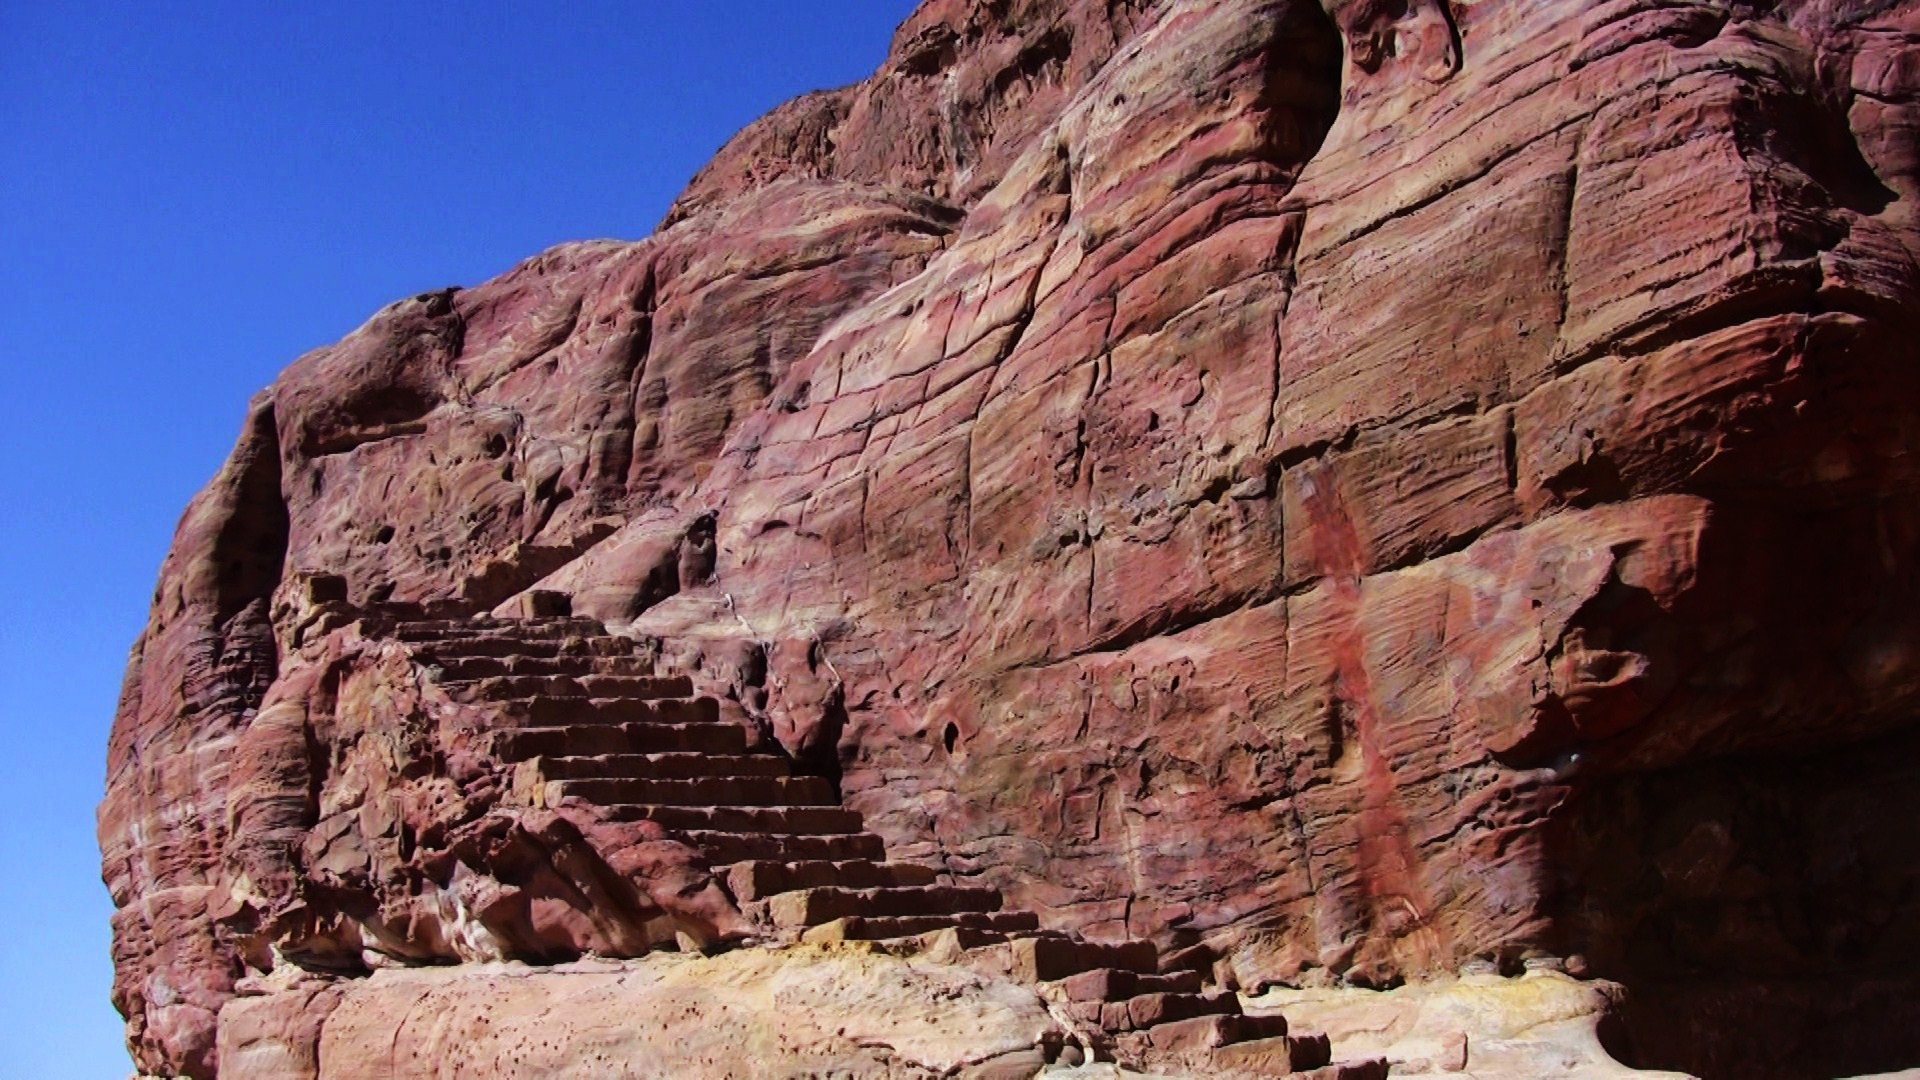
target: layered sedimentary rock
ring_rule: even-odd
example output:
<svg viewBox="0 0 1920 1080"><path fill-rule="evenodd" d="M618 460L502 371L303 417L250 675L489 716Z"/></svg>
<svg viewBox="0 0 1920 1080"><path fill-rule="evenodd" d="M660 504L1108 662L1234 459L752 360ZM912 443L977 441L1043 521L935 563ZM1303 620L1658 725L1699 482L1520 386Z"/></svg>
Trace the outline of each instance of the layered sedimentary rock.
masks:
<svg viewBox="0 0 1920 1080"><path fill-rule="evenodd" d="M143 1069L213 1076L237 985L289 965L354 979L387 964L633 955L680 937L725 940L740 901L675 839L516 799L512 769L471 736L485 720L440 694L390 629L394 617L517 612L553 593L626 635L627 674L686 673L755 743L828 780L890 850L1092 940L1150 939L1228 988L1390 984L1552 956L1626 987L1621 1055L1709 1076L1836 1075L1920 1064L1916 739L1920 256L1920 4L1858 0L1731 2L930 0L906 22L872 80L784 105L727 145L647 240L562 245L483 285L402 300L342 342L303 357L252 403L234 454L181 521L116 716L100 835L115 914L116 999Z"/></svg>

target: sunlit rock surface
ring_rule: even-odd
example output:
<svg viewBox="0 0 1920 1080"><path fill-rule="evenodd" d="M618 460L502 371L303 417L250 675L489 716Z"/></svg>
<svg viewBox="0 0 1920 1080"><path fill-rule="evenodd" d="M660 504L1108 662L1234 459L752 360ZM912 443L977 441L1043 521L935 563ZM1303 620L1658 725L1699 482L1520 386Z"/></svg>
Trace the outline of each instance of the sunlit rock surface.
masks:
<svg viewBox="0 0 1920 1080"><path fill-rule="evenodd" d="M631 636L634 670L687 673L757 740L831 779L898 858L934 866L1092 939L1149 938L1233 988L1388 986L1555 957L1623 989L1609 1049L1632 1065L1742 1078L1881 1072L1920 1064L1920 604L1920 371L1915 361L1920 129L1920 3L1859 0L1536 2L928 0L870 81L783 105L726 146L647 240L561 245L484 284L398 301L344 341L302 357L250 404L232 457L184 515L131 661L111 741L99 829L115 924L116 999L143 1070L208 1078L278 1038L349 1039L320 1006L238 989L291 967L339 976L310 995L373 1025L410 965L626 955L734 935L735 901L671 835L515 796L515 776L471 737L486 721L440 693L369 615L519 613L534 587ZM584 1043L524 1070L565 1070Z"/></svg>

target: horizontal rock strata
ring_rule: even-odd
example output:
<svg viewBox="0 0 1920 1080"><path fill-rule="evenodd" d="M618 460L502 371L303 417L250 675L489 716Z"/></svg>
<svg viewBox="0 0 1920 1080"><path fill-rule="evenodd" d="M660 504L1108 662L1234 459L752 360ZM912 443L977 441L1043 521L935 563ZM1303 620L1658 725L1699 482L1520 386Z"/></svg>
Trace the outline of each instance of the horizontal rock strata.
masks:
<svg viewBox="0 0 1920 1080"><path fill-rule="evenodd" d="M234 453L183 516L129 668L111 739L99 832L114 914L115 996L143 1071L210 1078L241 1040L334 1038L314 1017L433 963L544 963L748 942L808 924L936 917L1099 945L1147 942L1176 983L1080 1001L1113 1037L1188 1022L1211 1051L1223 1020L1177 1013L1235 988L1370 986L1553 963L1625 988L1615 1051L1635 1065L1742 1078L1883 1072L1920 1063L1920 864L1910 792L1920 677L1917 316L1920 312L1920 6L1906 0L927 1L870 81L788 103L734 138L644 241L563 244L486 283L396 302L343 341L302 357L248 406ZM301 971L263 1006L245 985Z"/></svg>

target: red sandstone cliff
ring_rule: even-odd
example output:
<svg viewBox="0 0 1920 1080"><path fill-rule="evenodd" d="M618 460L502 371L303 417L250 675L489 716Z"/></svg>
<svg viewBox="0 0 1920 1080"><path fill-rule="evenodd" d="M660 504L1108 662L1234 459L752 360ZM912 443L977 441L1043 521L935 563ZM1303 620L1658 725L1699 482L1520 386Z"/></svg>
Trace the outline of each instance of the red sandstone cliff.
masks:
<svg viewBox="0 0 1920 1080"><path fill-rule="evenodd" d="M182 518L116 715L99 830L115 914L116 999L144 1070L213 1076L222 1010L249 969L644 952L660 914L723 930L731 905L656 836L504 802L512 778L463 739L460 719L359 613L483 613L538 585L644 642L839 786L897 852L997 887L1055 927L1201 949L1242 988L1332 980L1379 986L1490 961L1569 956L1634 993L1627 1026L1642 1062L1718 1075L1825 1075L1920 1063L1920 582L1920 227L1920 4L1905 1L1379 0L928 0L870 81L785 104L724 147L648 240L562 245L485 284L396 302L344 341L301 358L254 401L232 457ZM542 920L474 929L457 902L509 881L549 906ZM575 887L601 871L639 885L630 897Z"/></svg>

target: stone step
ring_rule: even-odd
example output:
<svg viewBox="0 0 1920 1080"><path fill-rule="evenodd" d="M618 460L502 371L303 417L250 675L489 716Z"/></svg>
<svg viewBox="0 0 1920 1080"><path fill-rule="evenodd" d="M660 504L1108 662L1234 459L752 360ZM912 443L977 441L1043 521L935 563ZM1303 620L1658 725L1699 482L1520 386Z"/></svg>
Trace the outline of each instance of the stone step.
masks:
<svg viewBox="0 0 1920 1080"><path fill-rule="evenodd" d="M611 818L622 821L651 821L668 830L712 831L740 833L760 833L774 836L838 834L855 834L865 831L862 814L835 805L770 807L748 806L678 806L646 804L602 803Z"/></svg>
<svg viewBox="0 0 1920 1080"><path fill-rule="evenodd" d="M1040 930L1022 930L1005 933L973 927L962 926L945 928L918 936L923 947L921 951L942 951L944 955L959 954L958 963L997 977L1006 973L1005 955L1016 940L1055 932Z"/></svg>
<svg viewBox="0 0 1920 1080"><path fill-rule="evenodd" d="M1168 1021L1148 1027L1138 1036L1157 1053L1197 1059L1199 1053L1234 1044L1268 1040L1283 1037L1293 1037L1285 1017L1277 1014L1244 1014L1237 1011L1221 1012ZM1316 1068L1327 1063L1324 1058L1317 1064L1303 1067ZM1311 1041L1315 1035L1298 1036L1304 1041ZM1070 1010L1085 1006L1069 1006Z"/></svg>
<svg viewBox="0 0 1920 1080"><path fill-rule="evenodd" d="M1014 941L1008 974L1018 981L1029 983L1053 982L1096 969L1115 969L1142 974L1153 974L1157 971L1158 951L1152 942L1135 940L1117 943L1086 942L1057 935Z"/></svg>
<svg viewBox="0 0 1920 1080"><path fill-rule="evenodd" d="M1203 989L1204 977L1197 971L1181 971L1164 974L1148 974L1112 968L1100 968L1071 976L1054 984L1069 1002L1107 1002L1122 1001L1142 994L1155 993L1198 993Z"/></svg>
<svg viewBox="0 0 1920 1080"><path fill-rule="evenodd" d="M535 727L619 723L693 724L721 722L717 700L709 697L684 697L655 699L611 698L550 698L531 697L498 700L499 714L510 719L515 727Z"/></svg>
<svg viewBox="0 0 1920 1080"><path fill-rule="evenodd" d="M440 680L444 682L464 682L493 677L533 675L652 675L655 661L648 655L605 656L599 655L574 655L551 657L509 656L429 657L425 659L441 669Z"/></svg>
<svg viewBox="0 0 1920 1080"><path fill-rule="evenodd" d="M1388 1080L1391 1072L1389 1062L1383 1058L1376 1058L1334 1063L1316 1068L1299 1071L1291 1080Z"/></svg>
<svg viewBox="0 0 1920 1080"><path fill-rule="evenodd" d="M392 632L391 637L405 642L416 643L487 636L498 636L522 639L549 639L598 636L610 636L604 624L592 618L580 617L516 620L476 617L467 619L421 620L398 623Z"/></svg>
<svg viewBox="0 0 1920 1080"><path fill-rule="evenodd" d="M830 780L812 776L747 776L662 779L627 777L555 780L547 784L547 799L549 806L563 798L576 798L605 805L634 804L686 808L734 807L798 808L839 808L840 799Z"/></svg>
<svg viewBox="0 0 1920 1080"><path fill-rule="evenodd" d="M792 774L788 760L774 754L647 753L610 753L597 755L543 757L540 766L542 777L551 780L638 778L667 780L717 777L739 778L754 777L786 777Z"/></svg>
<svg viewBox="0 0 1920 1080"><path fill-rule="evenodd" d="M1332 1065L1329 1037L1318 1033L1288 1034L1285 1019L1276 1015L1220 1014L1172 1021L1119 1037L1123 1046L1161 1066L1172 1065L1185 1070L1221 1077L1293 1077L1297 1080L1383 1080L1388 1074L1385 1061L1373 1060Z"/></svg>
<svg viewBox="0 0 1920 1080"><path fill-rule="evenodd" d="M861 889L831 886L780 893L763 902L765 913L775 927L790 929L818 926L841 918L927 916L998 912L1003 902L998 889L934 884Z"/></svg>
<svg viewBox="0 0 1920 1080"><path fill-rule="evenodd" d="M803 934L803 940L811 942L853 941L878 941L914 937L953 927L965 927L1007 934L1036 931L1039 926L1038 916L1031 911L1008 912L965 912L945 914L880 917L856 916L839 919L813 927Z"/></svg>
<svg viewBox="0 0 1920 1080"><path fill-rule="evenodd" d="M934 868L912 863L861 860L843 861L799 861L758 860L738 863L724 870L724 877L733 896L740 902L749 902L792 891L836 885L846 888L870 888L930 885L937 881L938 871Z"/></svg>
<svg viewBox="0 0 1920 1080"><path fill-rule="evenodd" d="M709 863L716 866L753 861L797 860L803 862L838 862L852 860L881 860L885 858L884 840L878 835L864 832L772 835L764 832L704 829L681 829L677 838L701 852Z"/></svg>
<svg viewBox="0 0 1920 1080"><path fill-rule="evenodd" d="M1206 1062L1210 1075L1225 1077L1262 1077L1285 1076L1319 1070L1329 1067L1331 1059L1330 1045L1326 1035L1315 1034L1300 1036L1279 1036L1235 1042L1209 1051ZM1341 1077L1364 1075L1364 1073L1343 1073L1335 1068L1325 1080Z"/></svg>
<svg viewBox="0 0 1920 1080"><path fill-rule="evenodd" d="M481 700L498 701L518 698L609 699L659 700L693 697L694 689L691 680L684 676L671 676L587 673L574 675L514 675L490 676L477 679L440 679L440 684L452 695L463 700Z"/></svg>
<svg viewBox="0 0 1920 1080"><path fill-rule="evenodd" d="M1238 996L1229 991L1216 991L1209 993L1146 993L1120 1001L1086 1001L1068 1003L1068 1014L1087 1023L1095 1023L1110 1032L1143 1031L1170 1023L1220 1015L1238 1014L1240 1010Z"/></svg>
<svg viewBox="0 0 1920 1080"><path fill-rule="evenodd" d="M746 729L726 723L669 724L661 723L629 723L615 724L559 725L543 727L497 729L493 734L495 755L510 763L537 757L578 757L615 754L689 754L740 755L746 753Z"/></svg>
<svg viewBox="0 0 1920 1080"><path fill-rule="evenodd" d="M576 637L561 639L544 639L483 635L479 636L452 637L416 644L415 651L436 659L516 657L550 659L566 656L593 657L615 657L633 655L638 644L630 639L614 636Z"/></svg>

